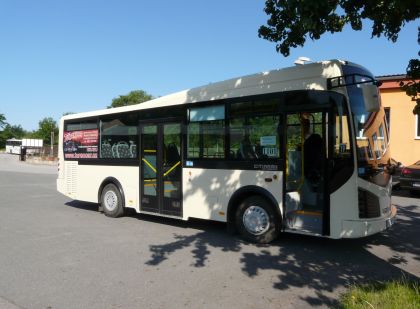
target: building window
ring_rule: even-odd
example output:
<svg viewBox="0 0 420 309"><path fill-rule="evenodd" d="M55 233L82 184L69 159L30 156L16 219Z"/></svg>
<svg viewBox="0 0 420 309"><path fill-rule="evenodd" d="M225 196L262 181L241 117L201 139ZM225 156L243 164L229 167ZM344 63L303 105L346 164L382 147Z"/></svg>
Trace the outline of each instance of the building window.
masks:
<svg viewBox="0 0 420 309"><path fill-rule="evenodd" d="M382 123L379 127L379 134L378 138L379 146L382 151L382 154L384 154L386 150L386 143L384 129L383 125Z"/></svg>
<svg viewBox="0 0 420 309"><path fill-rule="evenodd" d="M390 130L390 112L391 112L389 107L385 107L387 108L384 108L385 116L385 123L387 130L386 130L388 138L388 142L389 142Z"/></svg>
<svg viewBox="0 0 420 309"><path fill-rule="evenodd" d="M416 126L415 137L416 139L420 139L420 123L418 115L416 115Z"/></svg>
<svg viewBox="0 0 420 309"><path fill-rule="evenodd" d="M375 155L377 160L381 158L381 152L380 147L378 141L377 133L375 133L372 135L373 145L374 143Z"/></svg>
<svg viewBox="0 0 420 309"><path fill-rule="evenodd" d="M367 148L368 154L368 158L369 160L373 160L374 158L371 145L370 142L369 138L368 141L368 150Z"/></svg>

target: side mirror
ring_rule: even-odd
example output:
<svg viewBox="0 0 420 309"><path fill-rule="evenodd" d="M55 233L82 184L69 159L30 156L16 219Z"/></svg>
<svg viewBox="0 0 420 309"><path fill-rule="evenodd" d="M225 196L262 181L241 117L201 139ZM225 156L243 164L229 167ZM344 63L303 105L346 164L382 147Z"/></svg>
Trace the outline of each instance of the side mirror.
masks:
<svg viewBox="0 0 420 309"><path fill-rule="evenodd" d="M360 84L363 94L364 102L366 111L371 112L378 111L380 107L381 103L380 102L380 97L378 89L376 85L372 84Z"/></svg>

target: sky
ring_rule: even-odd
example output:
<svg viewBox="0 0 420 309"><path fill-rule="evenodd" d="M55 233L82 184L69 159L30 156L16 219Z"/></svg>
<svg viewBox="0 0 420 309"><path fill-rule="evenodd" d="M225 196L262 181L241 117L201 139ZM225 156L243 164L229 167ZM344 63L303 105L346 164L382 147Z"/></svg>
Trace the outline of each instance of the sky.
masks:
<svg viewBox="0 0 420 309"><path fill-rule="evenodd" d="M258 37L258 28L269 19L263 10L265 1L217 0L150 1L132 0L0 0L0 111L11 125L20 125L26 130L38 129L38 122L45 117L51 117L58 121L63 114L69 112L83 112L106 108L114 98L140 88L156 97L210 83L254 73L291 66L298 57L305 56L314 61L333 59L344 59L363 65L376 75L404 74L409 59L416 58L419 47L417 43L417 29L420 20L407 24L400 33L397 43L393 43L384 38L371 38L369 25L365 24L364 30L356 32L347 28L341 33L329 34L316 41L308 40L303 48L292 49L289 57L284 57L275 51L275 44Z"/></svg>

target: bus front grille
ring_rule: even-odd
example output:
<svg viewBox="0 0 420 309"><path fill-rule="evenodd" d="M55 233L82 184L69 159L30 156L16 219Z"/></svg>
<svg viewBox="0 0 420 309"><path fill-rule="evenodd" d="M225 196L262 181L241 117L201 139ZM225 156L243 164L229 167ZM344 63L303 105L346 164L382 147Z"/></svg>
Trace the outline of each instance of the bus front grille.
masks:
<svg viewBox="0 0 420 309"><path fill-rule="evenodd" d="M373 194L365 190L359 188L358 193L359 218L373 218L380 217L380 207L379 198Z"/></svg>

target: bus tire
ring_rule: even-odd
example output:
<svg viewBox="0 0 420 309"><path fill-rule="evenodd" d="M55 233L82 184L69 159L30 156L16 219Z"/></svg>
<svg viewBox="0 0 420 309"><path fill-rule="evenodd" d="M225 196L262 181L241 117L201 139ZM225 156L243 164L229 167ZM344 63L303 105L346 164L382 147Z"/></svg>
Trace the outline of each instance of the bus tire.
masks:
<svg viewBox="0 0 420 309"><path fill-rule="evenodd" d="M101 193L101 204L103 211L106 216L115 218L120 217L124 215L124 208L122 195L118 188L112 183L108 183L103 189Z"/></svg>
<svg viewBox="0 0 420 309"><path fill-rule="evenodd" d="M279 216L268 201L264 198L257 195L247 197L243 200L237 209L235 215L235 221L237 229L242 237L246 240L255 243L269 243L278 237L281 227L281 220Z"/></svg>

